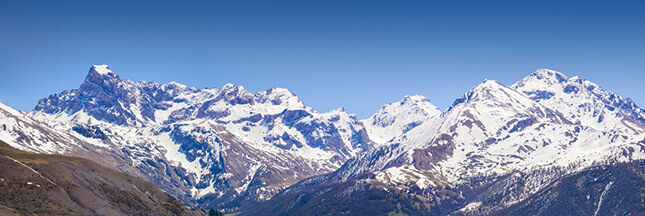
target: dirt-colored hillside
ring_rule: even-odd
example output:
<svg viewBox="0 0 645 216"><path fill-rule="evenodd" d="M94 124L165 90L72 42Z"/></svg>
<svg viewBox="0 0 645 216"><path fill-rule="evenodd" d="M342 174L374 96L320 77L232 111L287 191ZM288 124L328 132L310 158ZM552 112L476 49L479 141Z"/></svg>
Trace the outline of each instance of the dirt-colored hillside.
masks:
<svg viewBox="0 0 645 216"><path fill-rule="evenodd" d="M0 140L0 215L201 215L206 213L200 210L191 210L157 187L143 180L108 168L88 160L74 157L28 153L15 149Z"/></svg>

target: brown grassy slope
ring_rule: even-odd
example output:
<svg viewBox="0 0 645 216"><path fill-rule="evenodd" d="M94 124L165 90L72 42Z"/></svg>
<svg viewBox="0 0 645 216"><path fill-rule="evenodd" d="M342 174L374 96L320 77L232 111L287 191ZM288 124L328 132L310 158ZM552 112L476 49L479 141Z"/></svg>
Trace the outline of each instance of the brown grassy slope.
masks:
<svg viewBox="0 0 645 216"><path fill-rule="evenodd" d="M189 215L202 214L203 212L190 210L157 187L143 180L105 167L89 160L73 157L54 155L35 154L15 149L0 140L0 215L30 215L34 214L41 215Z"/></svg>

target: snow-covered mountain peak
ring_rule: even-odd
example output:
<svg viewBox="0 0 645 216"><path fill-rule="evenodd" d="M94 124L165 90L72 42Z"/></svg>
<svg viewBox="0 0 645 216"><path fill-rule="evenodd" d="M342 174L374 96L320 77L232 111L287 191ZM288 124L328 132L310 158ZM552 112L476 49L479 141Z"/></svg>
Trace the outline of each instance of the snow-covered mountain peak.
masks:
<svg viewBox="0 0 645 216"><path fill-rule="evenodd" d="M269 97L273 97L286 98L293 97L297 98L297 96L293 93L288 90L288 89L276 87L277 88L270 88L264 91L260 91L255 93L256 96Z"/></svg>
<svg viewBox="0 0 645 216"><path fill-rule="evenodd" d="M219 90L219 94L218 98L223 98L228 101L231 105L240 104L246 104L253 103L253 94L248 91L247 89L242 86L236 85L229 83L228 83L217 89Z"/></svg>
<svg viewBox="0 0 645 216"><path fill-rule="evenodd" d="M435 105L430 104L430 100L424 96L417 94L415 95L406 95L400 102L401 104L405 103L418 104L429 104L433 106Z"/></svg>
<svg viewBox="0 0 645 216"><path fill-rule="evenodd" d="M568 78L559 72L551 71L538 71L510 86L514 89L525 94L531 99L543 105L559 111L570 121L589 126L602 131L612 130L629 131L633 133L639 133L643 131L643 125L645 125L645 112L634 104L631 100L602 89L599 85L578 76Z"/></svg>
<svg viewBox="0 0 645 216"><path fill-rule="evenodd" d="M265 91L260 91L252 94L248 89L238 85L228 83L217 89L217 99L224 99L229 104L234 106L238 104L248 104L253 105L257 103L262 104L268 109L281 111L285 109L291 110L306 109L308 108L301 102L297 96L286 89L282 88L272 88Z"/></svg>
<svg viewBox="0 0 645 216"><path fill-rule="evenodd" d="M255 199L265 199L267 194L275 193L282 187L304 178L334 170L349 158L359 154L374 146L363 126L355 115L346 113L343 109L320 113L304 105L295 94L284 88L272 88L265 91L251 92L242 86L229 83L217 88L198 89L173 82L161 85L153 82L122 80L106 66L93 66L79 88L61 92L40 100L31 116L81 139L86 139L132 157L133 165L144 173L154 173L164 176L146 176L154 181L159 180L173 192L188 189L192 197L219 196L236 196L242 193L252 193ZM184 186L166 185L168 172L157 168L169 166L186 169L177 175L186 180ZM150 165L142 161L159 161L164 164Z"/></svg>
<svg viewBox="0 0 645 216"><path fill-rule="evenodd" d="M568 83L575 82L568 78L563 74L559 72L553 70L545 69L539 69L534 72L528 76L517 82L510 87L517 89L518 87L537 88L535 87L543 88L547 88L551 86L556 86L565 85ZM581 80L579 76L575 78L575 81ZM548 90L546 89L538 89L541 90Z"/></svg>
<svg viewBox="0 0 645 216"><path fill-rule="evenodd" d="M99 84L104 82L104 80L108 80L120 81L120 79L118 75L110 70L108 65L93 65L90 69L86 77L86 82L90 82Z"/></svg>
<svg viewBox="0 0 645 216"><path fill-rule="evenodd" d="M416 95L412 96L406 96L401 100L397 102L386 104L373 115L369 118L362 121L366 128L371 139L376 142L381 144L401 135L423 123L431 119L433 119L441 115L441 111L437 107L430 103L429 99L420 95Z"/></svg>
<svg viewBox="0 0 645 216"><path fill-rule="evenodd" d="M546 80L560 82L564 82L568 81L568 78L563 74L557 71L549 69L538 69L530 75L528 76L533 78Z"/></svg>
<svg viewBox="0 0 645 216"><path fill-rule="evenodd" d="M391 113L394 111L401 111L402 108L408 109L407 111L413 110L428 113L440 113L437 107L430 103L429 99L419 94L411 96L409 95L404 96L400 101L386 104L375 113L372 117L382 114Z"/></svg>
<svg viewBox="0 0 645 216"><path fill-rule="evenodd" d="M294 94L287 89L283 88L275 87L277 88L273 88L266 90L267 94L279 95L283 95L294 96L296 95Z"/></svg>
<svg viewBox="0 0 645 216"><path fill-rule="evenodd" d="M172 81L166 84L161 85L163 86L166 86L174 88L187 88L187 86L183 84L175 82L176 81Z"/></svg>
<svg viewBox="0 0 645 216"><path fill-rule="evenodd" d="M104 65L93 65L90 70L90 73L97 73L101 75L116 75L115 73L110 70L108 65L102 64Z"/></svg>
<svg viewBox="0 0 645 216"><path fill-rule="evenodd" d="M228 83L224 84L224 85L220 87L220 89L225 90L231 90L238 89L236 90L242 89L246 89L243 86L237 85L231 83Z"/></svg>
<svg viewBox="0 0 645 216"><path fill-rule="evenodd" d="M80 92L84 93L88 95L88 100L101 101L100 105L108 105L101 102L110 103L108 104L113 105L118 101L116 100L129 101L134 100L131 90L133 82L128 80L121 80L117 74L111 71L107 65L93 65L90 69L84 81L79 88Z"/></svg>
<svg viewBox="0 0 645 216"><path fill-rule="evenodd" d="M474 102L481 101L491 106L496 105L504 105L504 104L516 106L522 105L523 106L533 106L532 101L522 94L496 81L492 80L486 80L469 91L461 97L455 100L451 106L447 111L451 110L455 107L461 104L466 104Z"/></svg>
<svg viewBox="0 0 645 216"><path fill-rule="evenodd" d="M232 83L227 83L219 88L220 91L228 93L237 93L246 94L250 94L250 93L247 89L240 85L230 84Z"/></svg>
<svg viewBox="0 0 645 216"><path fill-rule="evenodd" d="M336 109L331 111L331 112L338 113L346 113L346 111L344 107L340 107Z"/></svg>
<svg viewBox="0 0 645 216"><path fill-rule="evenodd" d="M485 79L483 82L473 88L473 90L486 89L491 89L507 87L495 80L491 80Z"/></svg>
<svg viewBox="0 0 645 216"><path fill-rule="evenodd" d="M537 142L532 140L540 131L533 135L534 128L545 127L568 127L570 123L561 117L558 113L531 100L527 96L493 80L486 80L469 91L456 101L451 108L442 113L437 111L436 117L427 119L419 124L415 120L403 122L411 122L418 125L390 139L379 138L379 133L391 133L396 130L390 126L378 127L369 125L377 119L388 119L380 116L390 110L402 110L398 106L403 103L393 103L385 106L371 118L364 122L372 140L377 142L385 140L381 145L366 153L355 161L351 161L344 169L360 174L367 170L377 170L395 166L414 165L414 169L425 170L432 170L438 164L446 160L452 160L443 165L448 167L452 170L458 170L470 166L470 155L480 155L493 154L500 149L515 150L518 143ZM399 119L394 118L391 123L398 126L403 124L398 123ZM507 160L507 156L503 156L501 160ZM411 119L420 119L417 115ZM508 139L516 136L520 138L514 139ZM341 170L341 174L347 171ZM487 153L489 146L491 150Z"/></svg>
<svg viewBox="0 0 645 216"><path fill-rule="evenodd" d="M273 110L281 112L286 109L287 110L303 110L314 111L310 108L306 107L302 101L294 94L288 90L283 88L272 88L265 91L260 91L253 94L254 102L252 103L259 103L268 110Z"/></svg>
<svg viewBox="0 0 645 216"><path fill-rule="evenodd" d="M467 92L466 95L470 94L477 95L487 93L493 91L500 91L503 89L507 88L506 86L494 80L489 80L487 79Z"/></svg>
<svg viewBox="0 0 645 216"><path fill-rule="evenodd" d="M160 89L164 92L166 92L171 95L177 95L184 92L189 90L196 91L197 91L197 89L193 87L190 88L185 85L173 81L173 82L168 83L166 84L160 85Z"/></svg>
<svg viewBox="0 0 645 216"><path fill-rule="evenodd" d="M545 69L539 69L534 72L528 76L514 84L513 86L536 85L546 86L555 85L562 85L560 84L571 82L571 80L561 73L553 70Z"/></svg>

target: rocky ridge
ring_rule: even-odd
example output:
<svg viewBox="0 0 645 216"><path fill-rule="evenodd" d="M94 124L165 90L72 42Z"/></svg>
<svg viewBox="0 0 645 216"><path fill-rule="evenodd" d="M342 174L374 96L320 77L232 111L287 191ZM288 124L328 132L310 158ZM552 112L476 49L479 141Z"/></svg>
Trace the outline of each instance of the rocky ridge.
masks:
<svg viewBox="0 0 645 216"><path fill-rule="evenodd" d="M198 206L235 209L245 203L252 203L267 199L283 188L304 178L333 171L348 159L368 149L373 145L360 121L355 116L340 109L325 113L319 113L303 104L294 94L285 89L279 88L253 93L240 86L227 84L219 88L205 89L190 88L178 83L159 84L152 82L123 80L105 65L94 65L79 88L52 95L40 101L30 116L60 131L118 154L126 155L127 165L136 168L135 173L166 190L183 201Z"/></svg>

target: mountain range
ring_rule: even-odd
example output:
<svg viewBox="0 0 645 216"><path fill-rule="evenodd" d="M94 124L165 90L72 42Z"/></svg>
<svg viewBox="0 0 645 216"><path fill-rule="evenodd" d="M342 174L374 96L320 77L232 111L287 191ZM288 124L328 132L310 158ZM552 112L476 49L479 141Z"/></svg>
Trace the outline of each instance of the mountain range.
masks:
<svg viewBox="0 0 645 216"><path fill-rule="evenodd" d="M105 65L94 65L80 87L41 99L32 112L17 111L0 103L0 139L15 148L29 152L82 157L154 184L185 204L196 207L251 215L300 214L398 214L479 215L502 214L551 214L576 205L578 212L601 214L619 209L626 214L638 214L644 211L645 192L642 161L645 157L645 111L629 100L580 77L569 77L552 70L540 69L509 87L488 79L467 92L443 112L422 95L406 96L400 101L385 105L368 119L360 119L341 108L323 114L306 105L286 89L278 88L252 93L240 86L229 84L216 88L199 89L172 82L167 84L122 79ZM563 194L563 185L578 185L578 191ZM606 201L609 197L620 199L620 193L635 190L621 200ZM552 203L541 209L535 209L534 202ZM573 205L563 205L557 200L568 200ZM630 181L634 184L624 184L617 181Z"/></svg>

